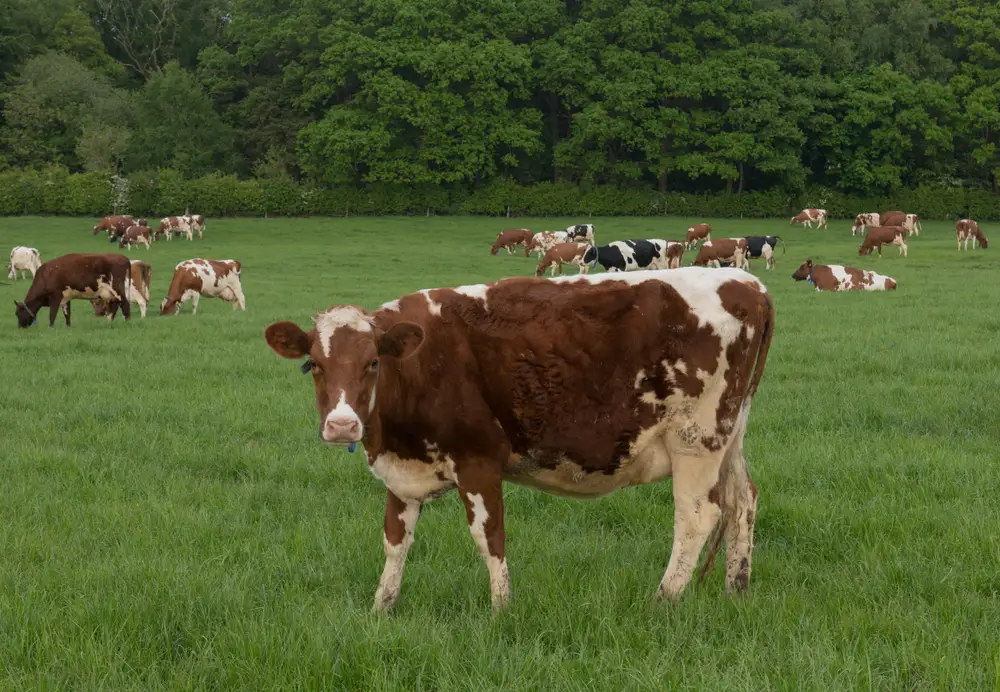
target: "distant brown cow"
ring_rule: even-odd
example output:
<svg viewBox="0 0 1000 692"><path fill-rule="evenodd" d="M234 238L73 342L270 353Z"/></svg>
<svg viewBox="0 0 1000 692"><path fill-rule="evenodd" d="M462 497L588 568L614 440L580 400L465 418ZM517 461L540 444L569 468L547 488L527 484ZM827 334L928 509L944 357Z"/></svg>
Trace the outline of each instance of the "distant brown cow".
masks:
<svg viewBox="0 0 1000 692"><path fill-rule="evenodd" d="M114 231L124 232L124 230L135 223L133 216L129 215L115 215L105 217L93 227L92 235L97 235L101 230L106 231L111 235Z"/></svg>
<svg viewBox="0 0 1000 692"><path fill-rule="evenodd" d="M729 262L736 268L749 269L749 261L747 257L748 245L745 238L722 238L724 239L708 240L702 244L692 265L700 266L704 265L720 267L722 262Z"/></svg>
<svg viewBox="0 0 1000 692"><path fill-rule="evenodd" d="M705 223L693 225L687 229L685 245L686 249L691 249L696 245L698 240L711 241L711 224Z"/></svg>
<svg viewBox="0 0 1000 692"><path fill-rule="evenodd" d="M869 229L858 251L859 256L871 255L873 250L876 250L881 258L883 245L894 245L898 247L900 256L908 256L908 247L906 243L906 230L900 226L877 226Z"/></svg>
<svg viewBox="0 0 1000 692"><path fill-rule="evenodd" d="M982 232L977 222L969 218L959 220L956 224L956 231L958 242L958 249L967 251L969 241L972 240L974 250L978 245L984 249L988 249L988 241L986 237Z"/></svg>
<svg viewBox="0 0 1000 692"><path fill-rule="evenodd" d="M816 223L817 227L826 230L828 222L827 213L825 209L809 208L811 209L804 209L790 220L790 226L799 223L807 227L811 228L813 223Z"/></svg>
<svg viewBox="0 0 1000 692"><path fill-rule="evenodd" d="M579 267L579 273L586 275L589 271L589 266L582 260L590 245L589 243L559 243L548 250L540 261L536 269L536 276L542 276L546 269L551 268L551 276L555 275L558 267L558 273L562 274L562 264L573 264Z"/></svg>
<svg viewBox="0 0 1000 692"><path fill-rule="evenodd" d="M183 234L187 236L188 240L192 240L193 236L193 230L187 216L169 216L162 218L155 232L154 237L157 240L165 235L168 241L172 239L173 233L179 236Z"/></svg>
<svg viewBox="0 0 1000 692"><path fill-rule="evenodd" d="M151 278L151 269L150 265L139 260L131 260L131 283L126 290L128 301L136 303L140 308L141 317L145 318L150 297L149 290ZM95 316L110 316L107 303L99 298L93 301Z"/></svg>
<svg viewBox="0 0 1000 692"><path fill-rule="evenodd" d="M118 247L131 249L133 245L145 244L147 251L150 247L151 243L151 230L148 226L132 225L126 230L122 236Z"/></svg>
<svg viewBox="0 0 1000 692"><path fill-rule="evenodd" d="M70 327L70 301L74 299L92 300L99 298L109 303L111 312L110 319L114 319L119 306L126 321L130 318L130 307L126 298L130 276L130 262L126 256L115 254L95 254L73 253L61 256L42 264L36 273L24 301L15 301L15 311L19 327L26 328L35 323L39 309L47 306L49 310L50 327L54 327L57 311L61 309L64 313L66 326Z"/></svg>
<svg viewBox="0 0 1000 692"><path fill-rule="evenodd" d="M491 255L496 255L500 249L506 249L508 254L512 254L513 247L523 246L527 248L533 235L531 229L507 229L498 234L496 239L491 248Z"/></svg>
<svg viewBox="0 0 1000 692"><path fill-rule="evenodd" d="M161 315L177 314L180 310L181 304L189 298L192 302L192 314L196 314L200 296L217 297L233 305L233 310L239 308L246 311L246 304L240 281L241 263L235 260L224 260L218 261L195 258L181 262L176 265L167 296L161 303Z"/></svg>
<svg viewBox="0 0 1000 692"><path fill-rule="evenodd" d="M906 214L901 211L891 211L880 214L880 226L904 226L906 218Z"/></svg>
<svg viewBox="0 0 1000 692"><path fill-rule="evenodd" d="M887 291L896 289L896 282L893 278L870 271L839 265L823 265L815 264L809 257L793 274L792 278L798 281L806 280L810 284L815 286L816 291L829 291L840 292L856 290L873 291Z"/></svg>

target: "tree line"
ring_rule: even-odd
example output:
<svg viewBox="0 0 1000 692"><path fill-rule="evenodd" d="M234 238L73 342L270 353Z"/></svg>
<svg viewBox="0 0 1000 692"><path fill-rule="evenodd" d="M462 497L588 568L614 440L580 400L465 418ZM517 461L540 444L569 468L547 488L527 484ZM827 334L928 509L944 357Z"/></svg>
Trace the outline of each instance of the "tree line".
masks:
<svg viewBox="0 0 1000 692"><path fill-rule="evenodd" d="M1000 193L1000 4L973 0L204 0L0 0L0 169L34 169L56 163L72 171L126 175L169 169L188 179L217 174L322 187L381 185L483 189L500 184L608 187L675 193L783 191L791 196L816 187L843 195L887 195L920 187L980 189Z"/></svg>

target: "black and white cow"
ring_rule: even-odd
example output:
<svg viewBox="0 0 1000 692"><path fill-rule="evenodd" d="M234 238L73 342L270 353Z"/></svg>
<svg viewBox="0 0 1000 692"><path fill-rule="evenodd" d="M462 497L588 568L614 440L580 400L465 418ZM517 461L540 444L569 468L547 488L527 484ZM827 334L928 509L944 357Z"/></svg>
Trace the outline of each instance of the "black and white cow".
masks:
<svg viewBox="0 0 1000 692"><path fill-rule="evenodd" d="M785 249L784 241L778 236L744 236L747 242L748 254L749 258L764 258L766 262L766 269L773 269L774 265L774 251L778 242L782 242L784 253Z"/></svg>
<svg viewBox="0 0 1000 692"><path fill-rule="evenodd" d="M594 244L594 224L579 224L566 227L566 231L568 235L568 242L573 242L580 241Z"/></svg>
<svg viewBox="0 0 1000 692"><path fill-rule="evenodd" d="M634 240L616 241L604 246L591 246L583 256L583 263L587 265L600 264L609 272L622 272L652 269L668 268L667 263L666 250L668 245L667 241L658 239L648 239L644 240Z"/></svg>

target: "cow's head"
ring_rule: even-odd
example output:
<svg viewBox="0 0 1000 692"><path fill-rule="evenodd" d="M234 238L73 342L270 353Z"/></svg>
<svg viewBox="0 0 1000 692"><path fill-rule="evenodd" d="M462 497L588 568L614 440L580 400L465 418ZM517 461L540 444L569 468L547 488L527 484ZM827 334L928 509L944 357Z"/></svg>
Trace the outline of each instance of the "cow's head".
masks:
<svg viewBox="0 0 1000 692"><path fill-rule="evenodd" d="M888 278L885 281L885 291L895 290L897 285L894 279Z"/></svg>
<svg viewBox="0 0 1000 692"><path fill-rule="evenodd" d="M980 231L978 234L978 238L981 248L986 249L988 248L988 241L985 235Z"/></svg>
<svg viewBox="0 0 1000 692"><path fill-rule="evenodd" d="M497 242L496 240L492 245L491 250L491 255L495 255L497 254L499 249L500 249L500 241L498 236Z"/></svg>
<svg viewBox="0 0 1000 692"><path fill-rule="evenodd" d="M124 236L122 236L119 244L119 248L125 248L127 244Z"/></svg>
<svg viewBox="0 0 1000 692"><path fill-rule="evenodd" d="M148 221L144 218L139 218L135 223L135 225L141 226L148 227Z"/></svg>
<svg viewBox="0 0 1000 692"><path fill-rule="evenodd" d="M11 279L15 279L15 273L12 264L8 264L8 278Z"/></svg>
<svg viewBox="0 0 1000 692"><path fill-rule="evenodd" d="M94 226L92 230L92 235L96 235L98 233L102 230L103 222L100 222Z"/></svg>
<svg viewBox="0 0 1000 692"><path fill-rule="evenodd" d="M169 315L178 313L180 309L180 299L174 299L169 296L161 300L160 316Z"/></svg>
<svg viewBox="0 0 1000 692"><path fill-rule="evenodd" d="M809 258L792 274L792 278L797 281L805 280L809 279L812 270L814 265L812 260Z"/></svg>
<svg viewBox="0 0 1000 692"><path fill-rule="evenodd" d="M15 313L18 320L18 328L27 328L36 323L36 314L30 310L26 304L15 300Z"/></svg>
<svg viewBox="0 0 1000 692"><path fill-rule="evenodd" d="M292 322L284 321L271 324L265 329L265 338L269 346L280 356L291 359L307 358L302 367L303 374L312 374L316 396L316 406L320 417L319 436L325 442L332 445L342 444L352 445L362 440L376 405L376 391L382 359L404 359L413 355L423 342L425 332L419 325L409 322L400 322L383 331L375 325L371 315L353 305L334 306L314 318L315 327L307 332Z"/></svg>

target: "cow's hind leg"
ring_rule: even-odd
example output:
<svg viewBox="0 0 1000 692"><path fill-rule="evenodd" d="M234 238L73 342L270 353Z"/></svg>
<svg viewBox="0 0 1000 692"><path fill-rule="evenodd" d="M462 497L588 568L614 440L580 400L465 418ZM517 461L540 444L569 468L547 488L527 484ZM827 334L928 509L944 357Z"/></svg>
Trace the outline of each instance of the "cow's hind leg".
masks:
<svg viewBox="0 0 1000 692"><path fill-rule="evenodd" d="M722 510L716 499L711 494L718 481L724 453L720 451L701 455L691 454L676 455L672 460L675 507L674 539L669 563L659 587L657 597L677 600L691 579L703 546L722 515Z"/></svg>
<svg viewBox="0 0 1000 692"><path fill-rule="evenodd" d="M378 585L372 609L373 612L391 611L399 595L407 554L413 542L415 526L420 515L421 503L414 501L404 501L388 490L384 523L384 548L386 559L385 566Z"/></svg>
<svg viewBox="0 0 1000 692"><path fill-rule="evenodd" d="M466 484L462 478L459 479L459 489L466 511L470 532L489 571L492 607L495 612L505 607L510 598L510 581L505 555L505 546L504 511L501 481L498 477L490 480L476 479L474 483Z"/></svg>

